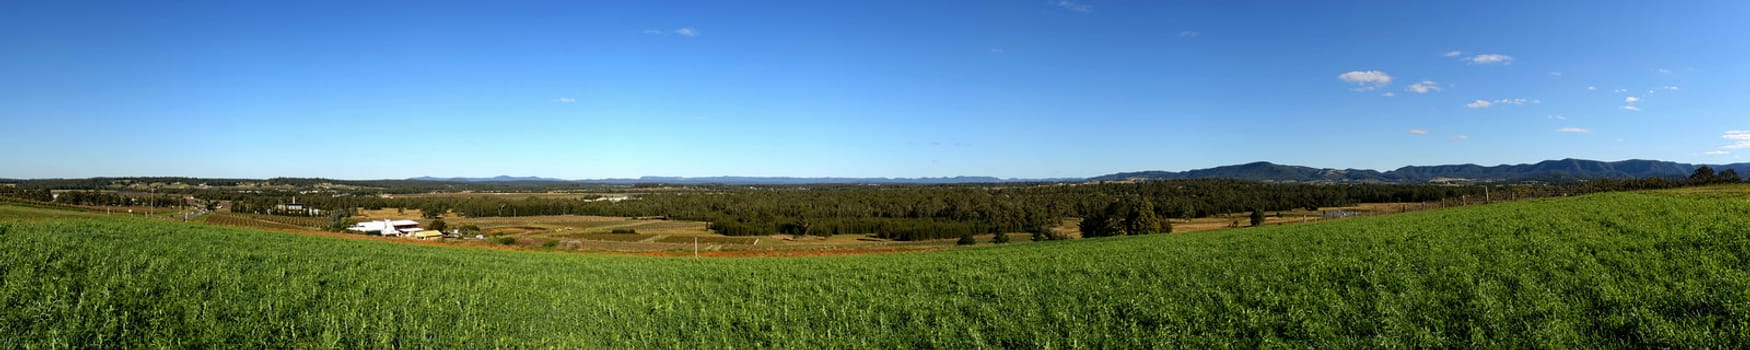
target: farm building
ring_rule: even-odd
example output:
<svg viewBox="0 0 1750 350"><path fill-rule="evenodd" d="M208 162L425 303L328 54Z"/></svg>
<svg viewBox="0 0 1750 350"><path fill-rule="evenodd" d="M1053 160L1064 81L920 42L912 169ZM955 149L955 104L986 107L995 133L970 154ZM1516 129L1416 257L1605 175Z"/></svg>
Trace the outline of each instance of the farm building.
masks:
<svg viewBox="0 0 1750 350"><path fill-rule="evenodd" d="M385 236L400 236L414 234L425 230L418 227L418 222L411 220L383 220L377 221L360 222L347 230L366 233L374 233Z"/></svg>
<svg viewBox="0 0 1750 350"><path fill-rule="evenodd" d="M408 236L408 237L421 240L439 239L444 238L442 232L425 230L415 232Z"/></svg>

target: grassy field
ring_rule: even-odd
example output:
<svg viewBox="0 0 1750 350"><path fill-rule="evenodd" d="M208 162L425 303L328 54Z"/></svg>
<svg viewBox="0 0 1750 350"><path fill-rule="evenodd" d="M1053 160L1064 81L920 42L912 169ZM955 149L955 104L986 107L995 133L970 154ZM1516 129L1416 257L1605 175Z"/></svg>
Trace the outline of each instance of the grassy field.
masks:
<svg viewBox="0 0 1750 350"><path fill-rule="evenodd" d="M792 258L688 259L526 252L387 243L127 219L73 217L40 219L46 209L0 205L0 345L25 347L448 347L671 348L780 347L803 348L1420 347L1565 348L1632 347L1743 348L1750 342L1750 187L1648 193L1611 193L1289 225L1187 234L1121 237L920 253Z"/></svg>

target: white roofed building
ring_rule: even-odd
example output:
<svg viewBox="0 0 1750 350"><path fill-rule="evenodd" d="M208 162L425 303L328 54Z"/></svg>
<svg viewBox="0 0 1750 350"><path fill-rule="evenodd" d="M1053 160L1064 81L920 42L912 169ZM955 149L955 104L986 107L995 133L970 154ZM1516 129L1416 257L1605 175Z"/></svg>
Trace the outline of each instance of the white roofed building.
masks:
<svg viewBox="0 0 1750 350"><path fill-rule="evenodd" d="M346 229L348 230L365 233L373 233L385 236L397 236L410 235L424 230L420 228L418 222L411 220L381 220L379 221L370 221L358 223Z"/></svg>

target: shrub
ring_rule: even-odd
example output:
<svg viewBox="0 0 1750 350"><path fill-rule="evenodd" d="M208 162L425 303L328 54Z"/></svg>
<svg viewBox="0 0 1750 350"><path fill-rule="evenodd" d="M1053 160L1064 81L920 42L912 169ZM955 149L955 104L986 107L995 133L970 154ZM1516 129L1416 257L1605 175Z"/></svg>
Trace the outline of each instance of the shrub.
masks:
<svg viewBox="0 0 1750 350"><path fill-rule="evenodd" d="M1010 239L1007 234L1003 233L998 233L993 237L992 242L998 244L1002 244L1010 242Z"/></svg>
<svg viewBox="0 0 1750 350"><path fill-rule="evenodd" d="M496 240L499 244L506 245L513 245L516 243L516 239L509 237L501 237Z"/></svg>
<svg viewBox="0 0 1750 350"><path fill-rule="evenodd" d="M967 233L962 235L956 243L959 245L971 245L976 243L975 238L969 233Z"/></svg>
<svg viewBox="0 0 1750 350"><path fill-rule="evenodd" d="M622 229L616 228L618 229L612 229L609 233L616 234L637 234L637 231L634 229Z"/></svg>

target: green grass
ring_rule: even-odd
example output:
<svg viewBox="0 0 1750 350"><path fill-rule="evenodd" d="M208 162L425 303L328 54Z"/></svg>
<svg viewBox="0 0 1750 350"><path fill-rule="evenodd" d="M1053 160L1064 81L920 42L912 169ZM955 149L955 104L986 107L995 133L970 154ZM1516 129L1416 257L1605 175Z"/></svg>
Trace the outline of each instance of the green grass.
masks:
<svg viewBox="0 0 1750 350"><path fill-rule="evenodd" d="M106 213L73 208L63 207L41 204L7 201L0 201L0 222L11 221L41 221L49 219L74 218L95 218L104 217Z"/></svg>
<svg viewBox="0 0 1750 350"><path fill-rule="evenodd" d="M442 347L676 348L775 347L803 348L1422 347L1563 348L1634 347L1743 348L1750 345L1750 205L1744 194L1696 196L1663 193L1611 193L1306 224L1188 234L1112 238L908 254L800 258L720 259L647 258L423 246L133 220L61 219L0 224L0 344L27 347Z"/></svg>

